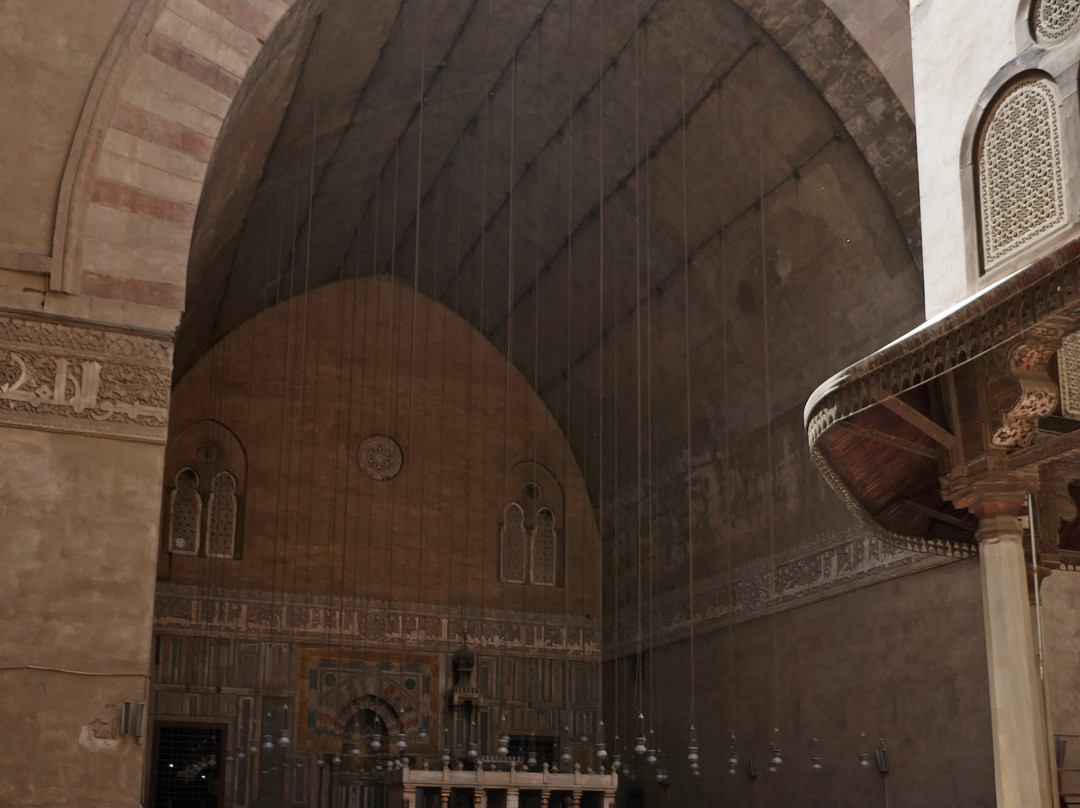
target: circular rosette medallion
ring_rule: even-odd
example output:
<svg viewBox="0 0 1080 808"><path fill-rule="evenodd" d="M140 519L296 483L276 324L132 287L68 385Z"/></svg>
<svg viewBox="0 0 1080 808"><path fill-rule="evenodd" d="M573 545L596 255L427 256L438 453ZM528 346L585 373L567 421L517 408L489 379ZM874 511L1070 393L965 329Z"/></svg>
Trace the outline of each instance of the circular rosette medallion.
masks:
<svg viewBox="0 0 1080 808"><path fill-rule="evenodd" d="M403 460L402 450L395 440L385 435L373 435L363 440L357 450L357 457L360 468L373 479L383 481L388 480L396 476L401 468Z"/></svg>

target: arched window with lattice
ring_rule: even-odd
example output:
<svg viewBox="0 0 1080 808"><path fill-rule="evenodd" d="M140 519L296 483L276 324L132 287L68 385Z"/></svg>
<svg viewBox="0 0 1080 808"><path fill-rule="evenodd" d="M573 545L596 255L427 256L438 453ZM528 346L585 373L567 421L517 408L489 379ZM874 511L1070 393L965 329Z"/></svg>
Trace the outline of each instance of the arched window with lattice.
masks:
<svg viewBox="0 0 1080 808"><path fill-rule="evenodd" d="M199 554L202 516L202 500L199 490L199 476L191 467L184 467L174 477L174 487L169 496L168 521L168 535L169 551L173 553L195 555Z"/></svg>
<svg viewBox="0 0 1080 808"><path fill-rule="evenodd" d="M532 534L531 551L531 583L536 584L554 586L557 581L557 557L555 519L553 512L547 508L541 508L536 512Z"/></svg>
<svg viewBox="0 0 1080 808"><path fill-rule="evenodd" d="M506 582L523 583L525 579L526 545L527 534L523 508L516 502L511 502L504 508L503 521L500 539L500 579Z"/></svg>
<svg viewBox="0 0 1080 808"><path fill-rule="evenodd" d="M991 269L1032 242L1065 222L1064 180L1057 94L1052 81L1038 74L1025 77L1006 88L987 111L980 129L977 152L978 197L983 271Z"/></svg>
<svg viewBox="0 0 1080 808"><path fill-rule="evenodd" d="M231 558L235 556L235 546L237 507L235 476L226 471L221 471L214 476L208 501L206 552L208 556Z"/></svg>
<svg viewBox="0 0 1080 808"><path fill-rule="evenodd" d="M198 422L181 431L170 443L166 453L166 487L163 535L167 537L168 552L236 559L240 554L243 536L243 521L246 478L246 456L238 437L222 423L207 420Z"/></svg>

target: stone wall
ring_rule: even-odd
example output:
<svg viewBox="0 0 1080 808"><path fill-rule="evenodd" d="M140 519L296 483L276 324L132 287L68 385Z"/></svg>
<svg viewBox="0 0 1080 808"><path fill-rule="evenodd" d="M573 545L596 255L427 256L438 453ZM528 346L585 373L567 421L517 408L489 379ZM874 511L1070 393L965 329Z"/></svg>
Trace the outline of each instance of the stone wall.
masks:
<svg viewBox="0 0 1080 808"><path fill-rule="evenodd" d="M0 467L0 511L3 515L4 563L0 566L3 618L0 622L0 679L5 695L0 712L9 730L0 741L0 802L24 805L63 805L77 792L85 806L135 805L142 778L143 749L137 736L120 732L122 702L146 702L154 571L157 554L158 509L154 498L147 498L144 486L161 475L172 343L161 335L86 325L55 318L0 316L0 433L5 458Z"/></svg>
<svg viewBox="0 0 1080 808"><path fill-rule="evenodd" d="M686 757L689 717L689 643L686 639L642 652L644 706L666 755L672 783L666 795L656 785L653 768L637 762L637 785L644 786L649 804L693 805L705 795L726 805L782 805L850 807L882 804L886 788L890 807L994 806L994 777L978 560L967 559L728 627L702 631L695 639L697 676L696 711L703 772L698 780L688 776ZM609 728L617 722L625 744L631 747L637 709L634 696L636 657L633 653L605 664L605 699ZM886 742L891 768L887 781L878 774L873 755L879 737ZM782 749L783 762L777 775L766 771L772 742ZM735 776L727 774L732 732L740 759ZM747 757L754 757L759 775L752 780L745 769ZM870 768L859 767L857 755L870 754ZM810 768L814 756L822 758L822 770ZM620 673L616 707L614 672Z"/></svg>
<svg viewBox="0 0 1080 808"><path fill-rule="evenodd" d="M174 387L165 467L162 544L155 612L155 671L151 709L153 726L196 721L223 727L226 749L243 748L266 721L295 733L290 757L259 752L229 762L224 786L236 804L289 804L315 798L314 758L347 747L347 734L336 735L339 709L308 692L312 664L338 666L382 697L398 666L423 658L431 698L410 728L410 753L435 762L446 739L460 754L467 738L460 714L446 707L454 680L452 656L464 641L478 654L476 680L486 699L476 716L481 753L493 753L500 728L517 735L592 737L599 709L600 609L597 530L578 466L553 418L515 369L467 322L401 284L386 278L334 283L264 311L212 347ZM241 530L234 559L168 551L174 474L200 457L224 457L242 485ZM552 508L556 522L557 586L501 582L503 506L510 500ZM393 464L363 452L372 436L387 436ZM365 665L385 666L369 683L357 670ZM414 736L423 725L427 741Z"/></svg>

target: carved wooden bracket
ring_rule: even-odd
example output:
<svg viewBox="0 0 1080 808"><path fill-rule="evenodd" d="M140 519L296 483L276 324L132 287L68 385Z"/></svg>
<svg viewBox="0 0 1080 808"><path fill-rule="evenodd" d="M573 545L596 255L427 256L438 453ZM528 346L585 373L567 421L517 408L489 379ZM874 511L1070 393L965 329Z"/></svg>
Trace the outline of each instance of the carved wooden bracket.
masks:
<svg viewBox="0 0 1080 808"><path fill-rule="evenodd" d="M1049 377L1047 370L1050 361L1060 346L1065 330L1054 323L1030 329L1008 352L1008 383L1013 388L1005 403L998 398L1002 424L994 431L991 441L994 446L1010 449L1028 447L1034 440L1039 419L1048 416L1056 409L1059 393L1057 384Z"/></svg>

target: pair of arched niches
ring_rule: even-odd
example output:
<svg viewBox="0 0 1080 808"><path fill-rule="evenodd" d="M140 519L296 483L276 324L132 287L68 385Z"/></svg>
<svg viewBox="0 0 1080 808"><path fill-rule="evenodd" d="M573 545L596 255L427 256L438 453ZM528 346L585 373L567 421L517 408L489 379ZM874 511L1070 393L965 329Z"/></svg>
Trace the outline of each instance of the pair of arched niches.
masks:
<svg viewBox="0 0 1080 808"><path fill-rule="evenodd" d="M1077 100L1078 71L1080 67L1080 0L1025 0L1019 11L1017 36L1019 55L1000 69L987 87L972 118L965 149L972 168L970 186L974 192L974 209L978 244L978 276L975 287L985 286L1027 265L1074 236L1080 227L1080 111Z"/></svg>
<svg viewBox="0 0 1080 808"><path fill-rule="evenodd" d="M221 423L205 419L182 430L171 442L166 456L163 534L167 551L174 554L234 559L239 557L243 532L244 497L246 486L246 457L243 447L235 434Z"/></svg>

